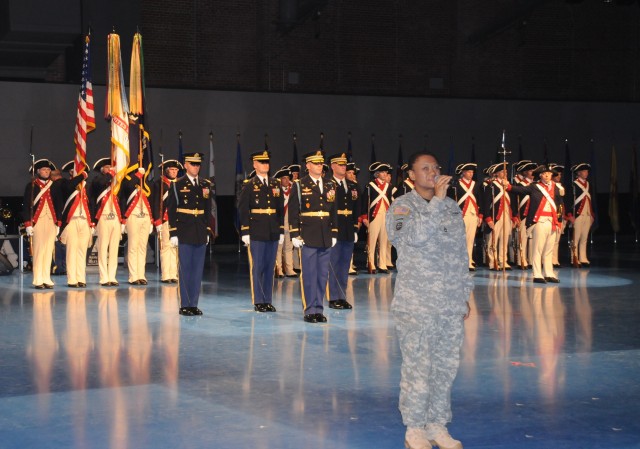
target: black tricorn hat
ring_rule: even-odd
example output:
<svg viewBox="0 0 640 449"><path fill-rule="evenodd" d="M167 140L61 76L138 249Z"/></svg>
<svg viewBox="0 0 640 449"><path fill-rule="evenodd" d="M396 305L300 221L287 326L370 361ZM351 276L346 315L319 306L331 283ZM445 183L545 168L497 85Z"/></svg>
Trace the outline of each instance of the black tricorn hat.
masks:
<svg viewBox="0 0 640 449"><path fill-rule="evenodd" d="M56 170L56 166L50 160L46 159L40 159L36 161L35 161L33 165L33 167L36 171L42 168L49 168L52 170ZM30 173L32 168L32 167L30 165L29 170Z"/></svg>
<svg viewBox="0 0 640 449"><path fill-rule="evenodd" d="M470 163L464 163L460 164L456 167L455 172L456 175L460 175L463 171L472 170L477 170L477 165L476 163L472 163L468 162Z"/></svg>

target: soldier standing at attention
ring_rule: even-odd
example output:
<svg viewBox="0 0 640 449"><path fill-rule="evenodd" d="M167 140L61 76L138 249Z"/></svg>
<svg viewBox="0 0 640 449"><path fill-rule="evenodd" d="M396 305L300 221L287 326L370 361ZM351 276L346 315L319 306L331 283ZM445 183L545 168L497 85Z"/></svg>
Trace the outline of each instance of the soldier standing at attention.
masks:
<svg viewBox="0 0 640 449"><path fill-rule="evenodd" d="M392 167L388 164L379 162L375 162L369 166L369 170L375 178L365 187L362 198L362 215L359 220L368 228L367 248L368 256L368 270L369 274L382 273L388 273L387 263L388 261L387 251L388 247L388 240L385 225L385 219L386 213L391 203L392 188L387 180ZM376 244L378 247L378 264L376 269L375 258Z"/></svg>
<svg viewBox="0 0 640 449"><path fill-rule="evenodd" d="M180 162L172 159L164 161L162 166L163 176L154 183L152 190L152 211L154 223L159 241L160 249L161 283L178 283L178 257L177 248L170 245L170 239L167 208L166 207L168 195L172 184L176 180L179 170L184 169Z"/></svg>
<svg viewBox="0 0 640 449"><path fill-rule="evenodd" d="M456 166L455 173L459 177L455 184L455 189L450 189L448 193L455 192L456 198L454 198L461 210L465 227L466 244L469 262L469 271L476 271L476 265L473 259L473 246L477 230L481 225L483 216L480 207L483 191L481 184L472 179L477 168L477 164L473 163L464 163Z"/></svg>
<svg viewBox="0 0 640 449"><path fill-rule="evenodd" d="M56 169L55 165L47 159L40 159L33 164L29 171L33 168L36 176L26 186L23 199L23 215L26 235L32 240L33 279L32 283L36 289L52 289L54 284L51 278L51 270L55 241L59 231L59 222L54 208L59 200L51 189L53 183L50 178L51 171Z"/></svg>
<svg viewBox="0 0 640 449"><path fill-rule="evenodd" d="M532 247L530 245L525 222L530 206L530 196L526 194L517 194L513 200L512 207L512 211L517 220L514 224L518 230L518 240L517 245L519 254L514 255L514 260L518 260L522 258L519 268L527 268L531 266ZM514 167L516 171L516 175L514 178L514 184L525 187L534 183L533 173L537 166L537 164L529 160L524 160L516 163Z"/></svg>
<svg viewBox="0 0 640 449"><path fill-rule="evenodd" d="M468 255L465 243L465 231L461 212L456 202L446 196L451 176L439 176L440 168L437 159L429 153L421 152L411 156L409 162L409 176L415 184L415 190L398 198L388 210L386 225L390 240L398 252L397 266L398 270L392 307L402 358L399 407L406 430L405 446L410 449L426 449L436 445L441 449L462 449L462 444L449 435L446 426L452 417L450 396L452 385L457 373L464 332L463 320L469 314L468 302L472 286L468 268Z"/></svg>
<svg viewBox="0 0 640 449"><path fill-rule="evenodd" d="M99 274L99 281L102 286L118 286L116 275L118 264L118 250L124 226L117 197L112 190L112 180L116 171L112 168L110 158L101 158L93 166L93 171L99 171L98 175L92 181L90 190L91 200L91 209L94 213L93 220L96 225Z"/></svg>
<svg viewBox="0 0 640 449"><path fill-rule="evenodd" d="M349 181L355 184L359 198L360 192L357 178L357 174L361 169L357 168L354 162L348 162L346 168L345 178ZM357 275L358 271L353 262L354 257L352 253L349 271L348 275ZM358 217L356 215L356 225L359 232L359 230L361 225ZM355 242L357 244L357 238Z"/></svg>
<svg viewBox="0 0 640 449"><path fill-rule="evenodd" d="M333 174L333 181L336 186L336 193L337 225L338 233L336 245L331 249L328 292L329 307L336 309L351 309L352 305L346 301L346 294L348 277L354 246L357 240L359 209L359 200L357 184L346 179L347 157L345 153L330 155L329 160Z"/></svg>
<svg viewBox="0 0 640 449"><path fill-rule="evenodd" d="M121 210L124 211L123 218L127 235L127 248L128 282L132 285L147 285L145 271L149 234L154 230L150 204L146 194L142 187L142 181L145 171L144 167L139 167L133 177L127 175L123 180L119 191L120 205Z"/></svg>
<svg viewBox="0 0 640 449"><path fill-rule="evenodd" d="M589 231L595 219L595 214L593 209L592 198L593 193L588 179L590 164L586 163L581 163L572 167L572 171L575 175L575 179L573 183L573 210L569 210L567 214L568 219L572 224L574 228L574 243L577 249L579 267L590 267L590 262L587 257L587 244Z"/></svg>
<svg viewBox="0 0 640 449"><path fill-rule="evenodd" d="M553 251L553 268L561 268L561 265L559 261L559 248L561 236L565 230L567 222L565 218L566 216L565 201L560 205L560 209L558 215L558 219L560 223L560 231L557 236ZM562 196L565 196L565 190L562 184L562 176L565 166L554 163L549 163L549 167L553 170L552 180L558 187Z"/></svg>
<svg viewBox="0 0 640 449"><path fill-rule="evenodd" d="M488 169L488 173L493 176L491 183L485 189L483 203L483 214L485 222L490 231L488 237L491 249L488 253L490 270L500 269L512 270L511 266L506 261L506 251L508 243L508 238L511 234L512 229L511 200L509 195L502 185L502 180L506 179L507 174L503 164L499 163L493 165ZM506 232L503 230L506 226ZM505 234L507 238L505 241Z"/></svg>
<svg viewBox="0 0 640 449"><path fill-rule="evenodd" d="M322 166L324 162L324 156L321 149L304 155L308 174L294 184L289 204L290 231L294 247L301 248L301 269L302 299L304 311L304 321L312 323L323 323L327 321L323 313L323 300L327 285L331 250L336 243L338 234L335 203L336 195L336 187L333 181L322 178Z"/></svg>
<svg viewBox="0 0 640 449"><path fill-rule="evenodd" d="M184 166L186 174L173 183L167 197L167 207L169 222L170 244L178 248L179 288L181 306L178 313L185 316L202 315L202 311L197 307L201 288L206 248L211 230L208 225L208 220L211 212L210 189L210 181L198 177L202 160L203 154L195 152L184 154Z"/></svg>
<svg viewBox="0 0 640 449"><path fill-rule="evenodd" d="M288 166L284 166L274 174L274 178L279 179L283 201L284 231L284 240L282 244L279 243L276 258L276 277L280 278L287 277L298 277L298 274L294 271L293 264L293 246L290 237L288 219L288 204L292 190L291 173Z"/></svg>
<svg viewBox="0 0 640 449"><path fill-rule="evenodd" d="M93 234L96 230L91 216L87 191L85 187L86 171L76 176L74 170L74 161L70 161L62 167L62 172L67 172L73 175L71 179L62 178L59 184L61 210L59 214L62 224L60 238L61 243L65 245L66 253L66 266L68 287L86 287L86 260L87 250L91 247Z"/></svg>
<svg viewBox="0 0 640 449"><path fill-rule="evenodd" d="M255 175L243 185L238 204L242 242L248 247L252 301L256 312L275 312L276 308L272 304L272 298L275 268L278 245L284 242L284 217L282 203L283 199L280 184L276 179L269 178L270 152L266 150L251 154Z"/></svg>

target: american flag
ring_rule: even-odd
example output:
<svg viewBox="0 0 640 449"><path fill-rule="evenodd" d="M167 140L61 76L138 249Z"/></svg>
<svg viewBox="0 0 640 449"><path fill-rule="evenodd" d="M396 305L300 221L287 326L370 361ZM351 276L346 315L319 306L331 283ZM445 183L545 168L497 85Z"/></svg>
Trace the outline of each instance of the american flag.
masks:
<svg viewBox="0 0 640 449"><path fill-rule="evenodd" d="M88 133L92 132L96 126L91 76L90 53L90 35L85 36L85 42L83 54L82 79L78 100L78 104L74 139L76 150L76 154L74 160L74 168L76 173L82 172L87 165L86 160L86 153L87 147L86 142Z"/></svg>

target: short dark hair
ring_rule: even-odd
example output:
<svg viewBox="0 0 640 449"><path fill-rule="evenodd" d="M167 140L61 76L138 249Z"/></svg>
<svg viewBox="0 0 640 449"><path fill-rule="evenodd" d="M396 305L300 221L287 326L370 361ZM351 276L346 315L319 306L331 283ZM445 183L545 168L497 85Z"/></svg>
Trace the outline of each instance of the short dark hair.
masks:
<svg viewBox="0 0 640 449"><path fill-rule="evenodd" d="M433 157L436 161L437 164L440 165L439 161L437 156L429 151L424 150L412 154L409 159L408 166L408 170L413 170L413 166L418 158L424 156L429 156Z"/></svg>

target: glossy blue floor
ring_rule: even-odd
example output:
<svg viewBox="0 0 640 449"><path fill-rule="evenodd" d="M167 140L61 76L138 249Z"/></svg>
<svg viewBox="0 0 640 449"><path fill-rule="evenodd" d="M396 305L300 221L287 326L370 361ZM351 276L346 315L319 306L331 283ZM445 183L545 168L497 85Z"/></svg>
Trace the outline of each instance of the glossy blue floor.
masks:
<svg viewBox="0 0 640 449"><path fill-rule="evenodd" d="M328 324L303 323L298 279L275 281L275 314L258 314L252 310L246 256L232 249L216 248L207 263L200 305L203 317L179 317L176 287L157 282L156 266L148 265L149 286L128 286L124 267L119 268L120 288L99 288L95 268L91 268L87 289L67 289L65 277L58 277L56 289L42 292L32 289L30 273L0 277L0 449L48 448L156 448L403 448L404 430L397 407L400 355L389 310L395 274L350 277L348 296L355 306L351 311L326 310ZM454 385L452 435L462 440L466 448L640 448L640 245L629 243L595 245L591 269L559 269L560 285L533 285L531 271L498 273L480 269L474 274L475 282L460 371Z"/></svg>

